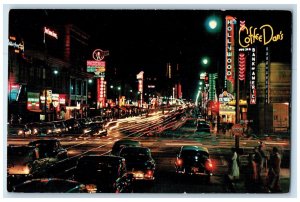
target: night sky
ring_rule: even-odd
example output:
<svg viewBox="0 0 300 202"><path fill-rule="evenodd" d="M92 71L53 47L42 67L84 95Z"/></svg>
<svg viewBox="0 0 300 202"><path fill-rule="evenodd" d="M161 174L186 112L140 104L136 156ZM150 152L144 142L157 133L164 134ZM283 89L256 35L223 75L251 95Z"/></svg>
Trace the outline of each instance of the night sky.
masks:
<svg viewBox="0 0 300 202"><path fill-rule="evenodd" d="M97 48L104 50L109 50L110 56L106 57L107 68L116 68L119 73L130 78L134 79L136 74L142 70L147 74L157 76L165 75L166 71L166 65L169 61L173 64L178 63L181 69L181 74L183 86L183 95L187 98L194 98L200 71L206 70L207 72L224 72L225 61L225 26L224 21L226 15L230 15L246 20L246 25L251 25L259 27L264 24L271 24L275 30L284 32L284 40L272 45L272 61L291 63L291 44L292 14L288 11L253 11L245 10L241 11L229 10L225 11L217 10L32 10L28 11L22 10L15 12L11 12L10 19L10 27L15 20L23 21L24 25L29 27L42 22L50 26L61 25L67 23L71 23L79 27L90 35L90 46L91 52ZM204 23L207 17L213 15L219 16L223 21L220 33L208 33L205 28ZM211 60L210 66L205 70L199 63L201 56L209 56Z"/></svg>

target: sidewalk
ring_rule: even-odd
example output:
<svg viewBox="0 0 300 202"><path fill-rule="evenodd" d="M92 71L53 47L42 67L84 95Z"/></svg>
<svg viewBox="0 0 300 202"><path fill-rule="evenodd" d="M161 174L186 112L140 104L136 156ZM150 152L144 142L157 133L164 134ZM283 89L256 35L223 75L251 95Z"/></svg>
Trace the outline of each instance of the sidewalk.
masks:
<svg viewBox="0 0 300 202"><path fill-rule="evenodd" d="M241 179L236 181L232 183L234 189L234 193L268 193L275 194L273 193L268 191L264 186L260 186L254 187L255 189L255 191L252 190L252 191L246 189L245 182L242 176L241 175ZM280 179L281 191L280 193L288 193L290 190L290 170L285 168L282 168L281 171ZM278 192L277 193L278 195Z"/></svg>

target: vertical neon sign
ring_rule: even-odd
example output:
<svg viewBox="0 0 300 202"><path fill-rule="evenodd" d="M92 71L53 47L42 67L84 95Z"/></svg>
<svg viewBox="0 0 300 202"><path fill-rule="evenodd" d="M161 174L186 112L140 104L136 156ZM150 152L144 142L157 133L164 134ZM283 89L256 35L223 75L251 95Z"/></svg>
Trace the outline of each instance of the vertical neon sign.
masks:
<svg viewBox="0 0 300 202"><path fill-rule="evenodd" d="M257 53L256 52L256 48L252 48L251 53L251 63L250 74L251 72L250 77L250 104L256 104L256 57Z"/></svg>
<svg viewBox="0 0 300 202"><path fill-rule="evenodd" d="M239 54L239 80L244 81L245 81L246 65L246 58L245 53L241 52Z"/></svg>
<svg viewBox="0 0 300 202"><path fill-rule="evenodd" d="M266 49L265 62L265 103L268 104L270 100L269 99L269 75L270 61L269 48L267 45Z"/></svg>
<svg viewBox="0 0 300 202"><path fill-rule="evenodd" d="M234 64L234 60L235 54L234 56L235 47L234 49L235 44L234 35L234 26L236 23L236 21L234 17L230 16L226 16L226 29L225 34L226 32L225 41L225 54L226 52L225 59L225 78L228 82L229 80L234 86L234 68L235 68ZM227 87L227 83L225 80L225 87Z"/></svg>

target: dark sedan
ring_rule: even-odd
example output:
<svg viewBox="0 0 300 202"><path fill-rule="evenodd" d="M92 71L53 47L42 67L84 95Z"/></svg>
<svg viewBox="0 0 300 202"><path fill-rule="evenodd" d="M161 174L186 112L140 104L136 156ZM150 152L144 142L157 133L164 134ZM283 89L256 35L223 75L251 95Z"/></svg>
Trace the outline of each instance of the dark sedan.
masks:
<svg viewBox="0 0 300 202"><path fill-rule="evenodd" d="M142 144L138 141L133 140L129 139L123 139L116 141L113 146L112 148L111 155L119 156L121 150L125 147L140 147L141 145Z"/></svg>
<svg viewBox="0 0 300 202"><path fill-rule="evenodd" d="M176 172L179 174L192 175L198 175L205 176L206 178L206 182L210 182L210 178L213 173L213 165L211 159L209 158L209 154L208 149L204 147L192 146L182 146L180 149L179 153L177 155L175 163Z"/></svg>
<svg viewBox="0 0 300 202"><path fill-rule="evenodd" d="M101 193L125 193L132 192L132 175L127 172L126 168L125 159L120 157L114 156L87 155L89 156L82 156L77 162L74 174L74 180L78 181L85 184L88 189L92 189L96 192Z"/></svg>
<svg viewBox="0 0 300 202"><path fill-rule="evenodd" d="M151 155L151 152L149 148L141 147L126 147L121 150L120 155L120 156L125 158L126 162L126 167L128 171L129 172L133 174L134 180L153 180L155 179L154 174L156 165L154 160Z"/></svg>
<svg viewBox="0 0 300 202"><path fill-rule="evenodd" d="M8 125L8 135L17 136L19 136L24 137L29 136L31 135L31 131L30 128L26 127L28 126L24 124L16 124L14 125Z"/></svg>
<svg viewBox="0 0 300 202"><path fill-rule="evenodd" d="M38 149L38 154L39 154L38 158L52 158L63 159L68 158L67 150L63 148L59 140L55 139L49 139L47 140L39 140L33 141L28 144L29 146L33 146Z"/></svg>

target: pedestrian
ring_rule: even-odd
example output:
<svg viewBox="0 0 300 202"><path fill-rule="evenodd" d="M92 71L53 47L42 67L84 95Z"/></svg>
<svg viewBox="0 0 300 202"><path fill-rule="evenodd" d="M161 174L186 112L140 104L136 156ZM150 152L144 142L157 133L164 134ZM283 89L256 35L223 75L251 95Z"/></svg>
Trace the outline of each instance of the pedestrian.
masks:
<svg viewBox="0 0 300 202"><path fill-rule="evenodd" d="M260 184L262 184L262 176L263 164L262 157L257 146L256 148L255 146L254 151L254 161L256 165L257 177L257 182Z"/></svg>
<svg viewBox="0 0 300 202"><path fill-rule="evenodd" d="M278 151L278 148L273 146L272 153L270 156L269 166L268 175L268 187L271 192L281 192L280 181L281 161L281 157Z"/></svg>
<svg viewBox="0 0 300 202"><path fill-rule="evenodd" d="M239 171L238 159L238 155L236 151L235 150L234 148L233 151L233 155L231 159L231 165L229 177L233 180L235 180L239 179L240 172Z"/></svg>
<svg viewBox="0 0 300 202"><path fill-rule="evenodd" d="M245 184L246 188L250 193L254 193L255 191L257 180L257 169L256 164L254 160L254 156L251 152L248 156L248 161L245 173Z"/></svg>
<svg viewBox="0 0 300 202"><path fill-rule="evenodd" d="M264 146L264 144L261 140L259 143L258 150L262 158L262 173L264 169L267 169L267 157L265 152L263 148Z"/></svg>

